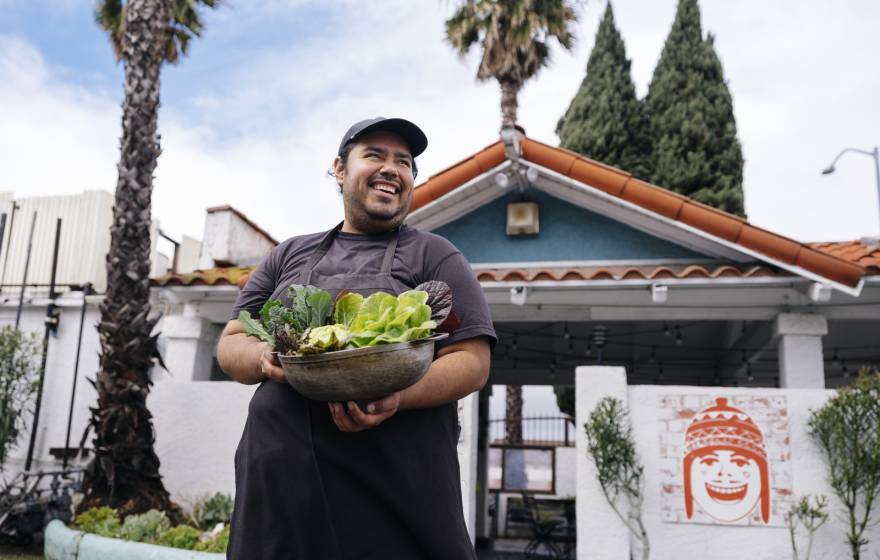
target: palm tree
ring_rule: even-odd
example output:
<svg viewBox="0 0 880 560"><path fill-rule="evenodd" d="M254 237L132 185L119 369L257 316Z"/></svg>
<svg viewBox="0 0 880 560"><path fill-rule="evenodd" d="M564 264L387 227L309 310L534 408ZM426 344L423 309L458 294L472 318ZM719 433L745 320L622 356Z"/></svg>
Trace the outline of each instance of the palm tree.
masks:
<svg viewBox="0 0 880 560"><path fill-rule="evenodd" d="M106 262L108 283L106 295L100 306L101 319L98 328L101 344L100 369L94 382L98 395L98 405L91 409L91 426L94 430L94 456L84 476L85 498L79 507L80 511L99 505L112 506L125 515L152 509L175 510L159 474L159 461L153 447L154 439L151 415L145 405L150 386L149 370L157 359L161 364L153 329L160 317L150 315L149 296L151 198L153 176L160 150L157 126L160 92L160 73L163 62L176 62L187 53L190 39L201 34L199 4L214 8L217 0L101 0L96 10L96 21L109 35L117 57L124 64L125 72L121 146L110 247Z"/></svg>
<svg viewBox="0 0 880 560"><path fill-rule="evenodd" d="M501 90L502 127L515 125L517 120L518 94L524 83L550 62L549 40L554 37L565 50L571 50L575 37L572 27L578 19L573 1L567 0L464 0L446 23L446 38L463 58L475 44L480 43L482 55L476 78L481 81L497 79ZM522 443L522 388L518 385L507 385L506 390L506 438L509 443Z"/></svg>
<svg viewBox="0 0 880 560"><path fill-rule="evenodd" d="M473 45L480 42L482 55L476 78L481 81L492 79L498 80L501 90L502 125L515 125L517 116L517 96L524 83L550 62L549 40L554 37L567 51L573 47L575 36L572 27L577 20L577 14L572 0L464 0L446 24L446 38L462 58L467 55Z"/></svg>

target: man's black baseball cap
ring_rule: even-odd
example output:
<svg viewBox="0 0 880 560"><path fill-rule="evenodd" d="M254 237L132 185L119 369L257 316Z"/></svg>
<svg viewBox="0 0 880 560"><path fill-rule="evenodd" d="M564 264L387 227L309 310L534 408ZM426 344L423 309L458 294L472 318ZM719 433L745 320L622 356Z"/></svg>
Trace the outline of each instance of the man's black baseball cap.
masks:
<svg viewBox="0 0 880 560"><path fill-rule="evenodd" d="M426 149L428 142L427 138L423 131L413 123L407 120L399 118L391 118L377 117L358 122L351 126L345 134L339 146L338 154L341 154L346 145L350 144L369 132L384 131L395 133L402 137L408 145L413 158L417 157Z"/></svg>

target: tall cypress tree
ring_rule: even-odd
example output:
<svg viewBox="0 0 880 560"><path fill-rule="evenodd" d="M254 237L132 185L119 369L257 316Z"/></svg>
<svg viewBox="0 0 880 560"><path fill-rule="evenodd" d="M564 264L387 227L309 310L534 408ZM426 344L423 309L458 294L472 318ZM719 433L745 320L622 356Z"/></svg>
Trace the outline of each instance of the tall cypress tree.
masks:
<svg viewBox="0 0 880 560"><path fill-rule="evenodd" d="M653 76L646 99L654 147L652 182L701 202L738 215L744 215L742 183L743 161L741 145L737 137L732 98L724 80L722 66L716 54L712 34L703 39L698 0L679 0L676 16Z"/></svg>
<svg viewBox="0 0 880 560"><path fill-rule="evenodd" d="M612 8L609 1L598 30L595 42L587 64L587 73L564 116L560 119L557 128L561 146L646 179L650 177L651 144L647 121L642 103L637 99L623 40L615 25Z"/></svg>

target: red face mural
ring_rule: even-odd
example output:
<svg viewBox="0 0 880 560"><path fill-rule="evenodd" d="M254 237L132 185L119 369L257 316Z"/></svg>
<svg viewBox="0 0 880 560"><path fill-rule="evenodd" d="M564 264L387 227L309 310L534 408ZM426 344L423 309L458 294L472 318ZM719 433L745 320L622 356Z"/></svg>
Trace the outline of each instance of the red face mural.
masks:
<svg viewBox="0 0 880 560"><path fill-rule="evenodd" d="M733 522L748 516L759 504L761 519L765 524L769 522L770 502L769 468L762 431L745 412L729 405L727 398L717 398L714 405L705 408L696 414L686 430L683 467L685 509L688 519L693 518L695 503L709 516L720 522Z"/></svg>

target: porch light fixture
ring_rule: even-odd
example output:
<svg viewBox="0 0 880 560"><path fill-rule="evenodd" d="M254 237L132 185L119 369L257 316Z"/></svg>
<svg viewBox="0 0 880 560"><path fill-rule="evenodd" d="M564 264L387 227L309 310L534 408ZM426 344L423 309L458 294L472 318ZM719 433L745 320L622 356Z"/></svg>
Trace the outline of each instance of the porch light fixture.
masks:
<svg viewBox="0 0 880 560"><path fill-rule="evenodd" d="M515 286L510 289L510 301L512 305L522 306L526 303L528 295L528 287L521 285L519 286Z"/></svg>
<svg viewBox="0 0 880 560"><path fill-rule="evenodd" d="M662 304L667 302L668 296L668 286L657 284L653 284L651 287L652 302L656 304Z"/></svg>

